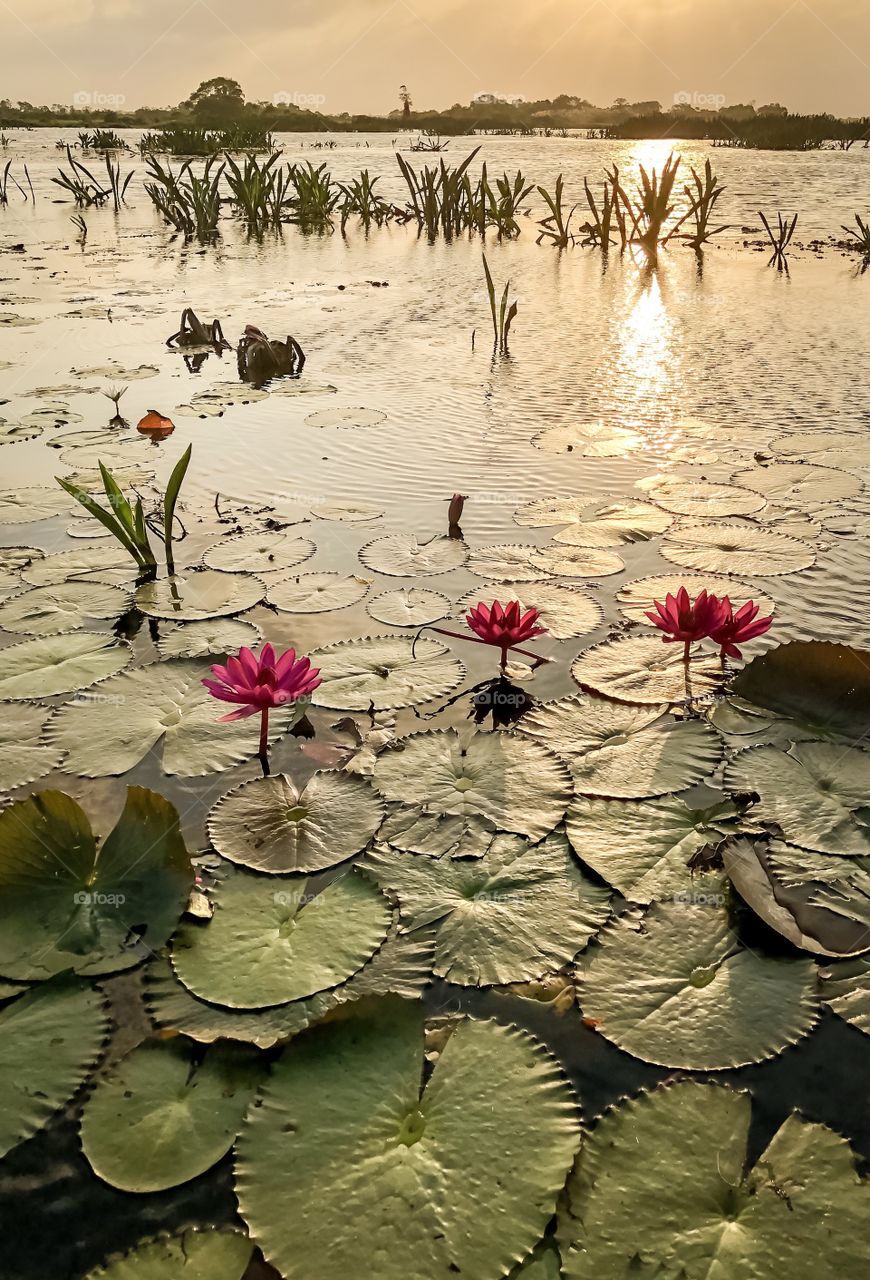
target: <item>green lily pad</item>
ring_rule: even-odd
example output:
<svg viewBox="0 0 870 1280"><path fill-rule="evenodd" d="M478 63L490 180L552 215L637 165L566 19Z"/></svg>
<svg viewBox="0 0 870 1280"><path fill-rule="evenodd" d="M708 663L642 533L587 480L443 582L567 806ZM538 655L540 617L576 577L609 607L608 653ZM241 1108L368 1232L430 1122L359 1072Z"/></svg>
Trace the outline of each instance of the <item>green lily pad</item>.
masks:
<svg viewBox="0 0 870 1280"><path fill-rule="evenodd" d="M157 794L139 787L129 787L124 812L99 848L85 813L67 794L47 790L0 811L0 974L14 980L42 979L69 969L85 975L98 975L127 969L139 963L145 951L161 947L170 936L186 904L194 876L173 805Z"/></svg>
<svg viewBox="0 0 870 1280"><path fill-rule="evenodd" d="M164 773L186 777L201 776L228 768L257 754L259 741L259 716L221 724L218 719L231 708L215 699L201 683L209 668L197 662L179 659L141 666L106 683L94 701L85 695L59 708L49 723L46 740L66 752L65 770L87 777L115 776L129 771L164 738L162 762ZM269 730L269 743L277 741L304 713L298 702L272 711Z"/></svg>
<svg viewBox="0 0 870 1280"><path fill-rule="evenodd" d="M750 703L784 717L792 718L802 724L828 729L860 740L865 734L870 717L870 652L845 645L811 641L778 646L747 664L731 682L733 692Z"/></svg>
<svg viewBox="0 0 870 1280"><path fill-rule="evenodd" d="M0 673L0 700L16 701L37 699L86 689L121 671L131 661L132 651L127 644L116 641L114 637L90 632L74 632L56 636L33 638L3 649L3 669Z"/></svg>
<svg viewBox="0 0 870 1280"><path fill-rule="evenodd" d="M42 559L45 554L41 549L23 546L1 546L0 551L0 571L4 572L17 573L38 560Z"/></svg>
<svg viewBox="0 0 870 1280"><path fill-rule="evenodd" d="M215 914L208 924L183 923L173 943L172 964L177 977L199 998L235 1009L257 1009L298 1000L335 987L363 967L385 940L390 922L389 903L370 880L358 873L349 873L314 897L307 889L307 881L289 883L285 879L236 870L215 891Z"/></svg>
<svg viewBox="0 0 870 1280"><path fill-rule="evenodd" d="M212 619L177 625L167 632L162 631L157 646L161 658L197 658L215 655L236 654L243 645L255 649L262 638L260 627L251 622L234 618Z"/></svg>
<svg viewBox="0 0 870 1280"><path fill-rule="evenodd" d="M870 791L870 753L838 744L821 742L800 742L783 751L773 746L754 747L741 752L726 765L723 785L734 793L757 793L760 799L751 811L752 821L774 823L788 842L824 853L857 856L870 856L870 815L867 808Z"/></svg>
<svg viewBox="0 0 870 1280"><path fill-rule="evenodd" d="M369 853L363 865L371 870L383 888L398 898L401 922L408 931L435 924L437 928L434 974L457 984L477 986L512 983L539 978L569 962L603 924L609 913L610 892L591 882L573 858L564 835L553 833L536 846L519 836L497 835L482 858L471 861L442 861L390 851Z"/></svg>
<svg viewBox="0 0 870 1280"><path fill-rule="evenodd" d="M135 583L138 570L135 563L117 544L89 546L45 556L22 568L22 578L33 586L49 586L72 582L95 582L111 584L132 588ZM100 528L97 522L93 522L96 530Z"/></svg>
<svg viewBox="0 0 870 1280"><path fill-rule="evenodd" d="M205 569L190 571L144 584L137 589L135 601L137 607L148 616L183 621L203 620L241 613L259 603L266 594L265 582L250 573L231 573Z"/></svg>
<svg viewBox="0 0 870 1280"><path fill-rule="evenodd" d="M493 822L479 814L445 815L428 812L424 806L399 804L385 819L378 833L379 839L407 852L434 857L476 858L482 856L490 846L497 830Z"/></svg>
<svg viewBox="0 0 870 1280"><path fill-rule="evenodd" d="M692 698L708 696L719 688L722 682L721 664L714 655L696 649L692 654L687 673L682 644L664 643L657 637L624 637L585 649L572 664L571 674L580 687L618 701L648 705L683 703Z"/></svg>
<svg viewBox="0 0 870 1280"><path fill-rule="evenodd" d="M18 524L35 522L69 513L74 500L58 486L26 487L0 492L0 524Z"/></svg>
<svg viewBox="0 0 870 1280"><path fill-rule="evenodd" d="M821 972L822 1001L840 1017L856 1027L865 1034L870 1035L870 958L857 958L838 961L825 967Z"/></svg>
<svg viewBox="0 0 870 1280"><path fill-rule="evenodd" d="M62 758L62 752L55 747L45 744L43 740L44 729L51 713L49 709L33 706L11 708L0 705L0 792L10 792L21 786L32 783L56 767Z"/></svg>
<svg viewBox="0 0 870 1280"><path fill-rule="evenodd" d="M671 531L662 543L661 554L668 561L696 572L717 574L730 573L754 576L773 576L787 574L808 568L815 562L815 553L808 545L786 535L753 525L731 525L724 523L707 523L692 525L682 525Z"/></svg>
<svg viewBox="0 0 870 1280"><path fill-rule="evenodd" d="M669 796L639 801L577 797L569 807L566 826L569 839L579 858L622 894L628 901L642 905L677 897L693 900L721 896L721 877L707 877L691 870L688 864L692 858L708 845L716 847L731 833L738 810L727 802L704 809L691 808L680 796Z"/></svg>
<svg viewBox="0 0 870 1280"><path fill-rule="evenodd" d="M536 1248L529 1260L510 1273L510 1280L562 1280L562 1274L560 1260L557 1250L550 1242L546 1242Z"/></svg>
<svg viewBox="0 0 870 1280"><path fill-rule="evenodd" d="M444 536L436 537L427 542L419 542L414 534L395 533L375 540L365 545L359 553L360 560L367 567L386 576L413 577L435 575L449 572L465 565L469 550L463 541Z"/></svg>
<svg viewBox="0 0 870 1280"><path fill-rule="evenodd" d="M679 791L702 781L715 769L722 757L722 739L708 723L698 720L676 721L659 706L616 703L588 696L575 696L537 705L520 723L519 731L550 747L566 761L572 773L577 793L618 798L641 798Z"/></svg>
<svg viewBox="0 0 870 1280"><path fill-rule="evenodd" d="M870 1255L863 1225L870 1201L866 1182L858 1176L855 1157L846 1140L825 1127L805 1121L797 1114L789 1115L752 1167L747 1167L751 1110L750 1095L712 1084L681 1081L623 1103L606 1114L585 1139L560 1208L558 1231L565 1280L640 1275L639 1266L652 1277L792 1277L796 1280L831 1280L865 1273Z"/></svg>
<svg viewBox="0 0 870 1280"><path fill-rule="evenodd" d="M39 587L23 592L0 605L0 628L10 632L37 635L57 635L82 626L87 619L118 619L128 610L130 595L117 587L96 583L69 582L58 586Z"/></svg>
<svg viewBox="0 0 870 1280"><path fill-rule="evenodd" d="M316 773L300 791L288 775L275 775L248 781L222 797L209 814L208 831L211 844L223 857L243 866L270 873L311 872L334 866L361 851L368 843L383 820L384 806L368 782L361 777L339 772Z"/></svg>
<svg viewBox="0 0 870 1280"><path fill-rule="evenodd" d="M311 697L315 706L359 711L396 709L441 698L453 691L464 680L465 668L442 643L425 637L414 644L410 637L385 635L339 642L313 651L310 656L313 664L321 670L321 684Z"/></svg>
<svg viewBox="0 0 870 1280"><path fill-rule="evenodd" d="M622 916L599 934L598 944L578 960L579 1003L585 1016L593 1019L600 1034L637 1058L664 1066L695 1070L720 1070L766 1060L810 1032L818 1016L815 967L810 960L770 957L741 946L731 928L727 907L675 901L669 904L655 903L644 912Z"/></svg>
<svg viewBox="0 0 870 1280"><path fill-rule="evenodd" d="M41 984L0 1009L0 1088L4 1100L0 1121L0 1157L39 1130L73 1096L89 1074L101 1051L109 1030L109 1022L102 997L90 987L65 977Z"/></svg>
<svg viewBox="0 0 870 1280"><path fill-rule="evenodd" d="M386 748L375 760L373 784L388 800L423 806L431 813L461 817L482 815L503 830L540 840L562 819L572 790L568 768L555 754L531 739L494 732L476 734L466 743L455 729L447 729L415 733Z"/></svg>
<svg viewBox="0 0 870 1280"><path fill-rule="evenodd" d="M263 1090L263 1106L253 1109L237 1144L236 1186L241 1213L267 1256L288 1280L341 1280L361 1273L360 1240L366 1241L362 1273L380 1279L407 1274L411 1258L415 1280L438 1280L453 1274L481 1280L497 1280L536 1246L552 1213L579 1137L572 1094L553 1058L525 1032L492 1023L464 1021L453 1031L421 1093L424 1056L422 1017L416 1008L388 1003L376 1012L312 1031L286 1051Z"/></svg>
<svg viewBox="0 0 870 1280"><path fill-rule="evenodd" d="M537 582L522 586L521 593L511 587L509 594L510 599L517 600L523 612L533 607L540 612L540 623L555 640L577 638L595 629L603 620L603 609L595 598L575 586L548 582ZM467 593L457 604L457 611L465 611L480 603L505 598L505 584L489 583Z"/></svg>
<svg viewBox="0 0 870 1280"><path fill-rule="evenodd" d="M90 1272L84 1280L243 1280L254 1249L254 1243L241 1234L227 1230L206 1231L192 1228L179 1235L140 1243L133 1251Z"/></svg>
<svg viewBox="0 0 870 1280"><path fill-rule="evenodd" d="M268 602L284 612L298 613L325 612L345 608L358 603L366 597L371 581L355 575L345 575L335 572L305 574L271 583L267 595Z"/></svg>
<svg viewBox="0 0 870 1280"><path fill-rule="evenodd" d="M279 531L255 531L225 538L209 547L203 555L203 563L211 569L248 574L285 570L293 567L310 558L316 550L315 544L300 535L293 528Z"/></svg>
<svg viewBox="0 0 870 1280"><path fill-rule="evenodd" d="M624 562L615 552L597 547L538 546L523 544L503 544L476 549L470 553L468 564L469 570L481 577L501 582L531 582L552 577L589 577L604 576L620 572L624 569Z"/></svg>
<svg viewBox="0 0 870 1280"><path fill-rule="evenodd" d="M80 1127L82 1149L95 1174L108 1184L127 1192L148 1193L179 1186L214 1166L232 1147L252 1098L266 1074L258 1058L236 1048L214 1048L201 1056L182 1041L151 1041L136 1047L99 1081L84 1106Z"/></svg>
<svg viewBox="0 0 870 1280"><path fill-rule="evenodd" d="M452 606L449 598L440 593L415 587L398 589L380 594L367 604L367 612L377 621L393 626L418 627L445 617L450 611Z"/></svg>

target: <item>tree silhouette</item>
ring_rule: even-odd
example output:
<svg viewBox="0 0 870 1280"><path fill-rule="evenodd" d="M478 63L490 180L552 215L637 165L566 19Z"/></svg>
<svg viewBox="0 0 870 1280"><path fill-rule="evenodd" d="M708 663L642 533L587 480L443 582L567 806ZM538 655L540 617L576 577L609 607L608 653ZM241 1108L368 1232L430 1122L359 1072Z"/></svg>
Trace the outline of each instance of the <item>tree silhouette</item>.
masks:
<svg viewBox="0 0 870 1280"><path fill-rule="evenodd" d="M198 87L181 106L190 110L201 119L219 121L230 119L240 115L245 103L244 93L239 83L232 79L224 77L216 77L201 83Z"/></svg>

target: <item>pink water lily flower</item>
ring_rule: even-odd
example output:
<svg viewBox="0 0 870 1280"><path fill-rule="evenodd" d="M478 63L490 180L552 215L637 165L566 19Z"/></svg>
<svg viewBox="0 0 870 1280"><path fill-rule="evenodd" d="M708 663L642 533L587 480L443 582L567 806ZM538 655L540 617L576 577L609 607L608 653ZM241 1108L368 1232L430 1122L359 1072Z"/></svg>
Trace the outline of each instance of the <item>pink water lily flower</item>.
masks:
<svg viewBox="0 0 870 1280"><path fill-rule="evenodd" d="M727 656L738 659L742 658L742 653L737 646L766 633L772 625L773 617L757 618L760 606L750 599L735 613L729 599L725 597L723 603L728 605L727 616L716 630L710 632L710 638L720 646L720 655L723 659Z"/></svg>
<svg viewBox="0 0 870 1280"><path fill-rule="evenodd" d="M521 644L547 633L547 629L538 625L540 615L537 609L531 608L524 613L519 602L515 600L502 604L497 599L490 605L481 602L472 608L466 617L467 626L476 634L471 636L434 626L429 628L436 633L476 643L488 644L501 650L501 672L505 671L509 651L513 650L533 659L535 667L548 660L520 647Z"/></svg>
<svg viewBox="0 0 870 1280"><path fill-rule="evenodd" d="M292 647L277 658L272 644L265 643L258 657L247 646L241 648L237 657L229 656L225 665L215 664L211 669L215 679L203 679L202 683L215 698L223 702L239 704L239 709L219 718L219 722L233 721L261 714L261 728L259 754L265 765L268 748L269 710L274 707L281 707L308 695L320 685L320 670L312 667L309 657L299 656Z"/></svg>
<svg viewBox="0 0 870 1280"><path fill-rule="evenodd" d="M663 642L683 642L687 660L691 643L708 637L725 624L730 613L730 604L726 597L722 600L702 589L693 603L685 587L680 587L676 595L668 593L664 603L653 601L655 611L649 611L644 615L663 632Z"/></svg>

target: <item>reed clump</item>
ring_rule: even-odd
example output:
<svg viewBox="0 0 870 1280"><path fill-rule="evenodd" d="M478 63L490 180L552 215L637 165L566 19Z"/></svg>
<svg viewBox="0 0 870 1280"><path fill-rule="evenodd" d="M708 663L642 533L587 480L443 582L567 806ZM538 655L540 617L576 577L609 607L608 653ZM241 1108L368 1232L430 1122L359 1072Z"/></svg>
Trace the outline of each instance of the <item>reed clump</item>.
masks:
<svg viewBox="0 0 870 1280"><path fill-rule="evenodd" d="M85 151L131 150L128 145L116 132L106 129L96 129L92 131L82 131L77 135L80 148Z"/></svg>
<svg viewBox="0 0 870 1280"><path fill-rule="evenodd" d="M485 254L483 254L483 264L494 335L494 350L503 355L507 354L511 327L518 313L518 302L510 298L510 279L505 285L500 301L497 301L496 289Z"/></svg>
<svg viewBox="0 0 870 1280"><path fill-rule="evenodd" d="M848 237L850 237L849 247L858 250L866 257L870 257L870 223L864 221L857 213L855 219L857 229L845 225L841 226Z"/></svg>
<svg viewBox="0 0 870 1280"><path fill-rule="evenodd" d="M143 155L162 154L185 157L215 157L224 152L245 153L271 151L276 149L273 135L268 129L247 125L236 125L228 128L202 128L173 126L145 133L139 141L139 150Z"/></svg>
<svg viewBox="0 0 870 1280"><path fill-rule="evenodd" d="M168 223L187 236L205 238L217 232L221 208L220 184L225 164L218 164L215 156L208 159L201 175L194 174L190 161L184 163L176 175L169 165L163 166L152 154L146 158L150 181L146 182L146 190L158 211Z"/></svg>
<svg viewBox="0 0 870 1280"><path fill-rule="evenodd" d="M798 223L799 214L795 213L791 219L777 211L777 224L775 230L763 212L759 210L759 215L772 246L773 251L768 265L776 265L778 270L788 270L787 257L787 251L792 240Z"/></svg>

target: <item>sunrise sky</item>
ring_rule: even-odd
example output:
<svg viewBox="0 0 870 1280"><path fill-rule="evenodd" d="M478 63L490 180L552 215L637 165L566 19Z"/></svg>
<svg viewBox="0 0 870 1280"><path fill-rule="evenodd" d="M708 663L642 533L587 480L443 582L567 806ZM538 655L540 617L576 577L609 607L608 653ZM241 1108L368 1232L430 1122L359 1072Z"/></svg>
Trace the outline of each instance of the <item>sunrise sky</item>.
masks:
<svg viewBox="0 0 870 1280"><path fill-rule="evenodd" d="M218 74L238 78L250 100L267 100L282 92L330 111L386 112L396 106L398 85L407 82L417 108L446 107L485 91L539 98L570 92L605 106L618 96L672 103L675 94L723 96L727 102L781 102L796 111L829 110L841 115L870 114L870 2L864 0L571 0L284 0L0 0L0 96L40 103L72 103L77 95L114 96L127 107L176 105L202 80Z"/></svg>

